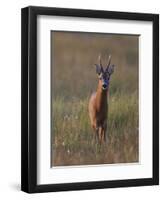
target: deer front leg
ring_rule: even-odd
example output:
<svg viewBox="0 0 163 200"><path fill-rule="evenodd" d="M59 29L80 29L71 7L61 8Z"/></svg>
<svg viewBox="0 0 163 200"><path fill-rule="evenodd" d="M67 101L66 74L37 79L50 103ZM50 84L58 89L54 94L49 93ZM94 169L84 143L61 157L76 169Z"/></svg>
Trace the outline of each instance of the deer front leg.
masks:
<svg viewBox="0 0 163 200"><path fill-rule="evenodd" d="M96 144L99 140L99 127L96 127L95 138L95 139Z"/></svg>
<svg viewBox="0 0 163 200"><path fill-rule="evenodd" d="M99 139L99 135L98 137L99 132L99 128L95 122L92 126L94 131L94 141L96 144Z"/></svg>
<svg viewBox="0 0 163 200"><path fill-rule="evenodd" d="M98 134L99 138L99 143L101 144L103 140L103 127L101 126L100 125Z"/></svg>
<svg viewBox="0 0 163 200"><path fill-rule="evenodd" d="M106 135L107 127L107 122L105 120L103 127L103 141L106 142L107 138L107 133Z"/></svg>
<svg viewBox="0 0 163 200"><path fill-rule="evenodd" d="M103 143L101 142L106 142L106 136L107 124L105 121L104 124L101 126L100 131L100 142Z"/></svg>

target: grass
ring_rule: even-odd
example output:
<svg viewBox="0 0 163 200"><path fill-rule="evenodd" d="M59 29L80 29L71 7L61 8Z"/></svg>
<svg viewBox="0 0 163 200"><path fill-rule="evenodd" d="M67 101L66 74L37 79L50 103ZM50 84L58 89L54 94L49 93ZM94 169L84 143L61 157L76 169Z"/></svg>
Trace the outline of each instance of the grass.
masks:
<svg viewBox="0 0 163 200"><path fill-rule="evenodd" d="M55 98L53 105L53 121L54 119L53 128L53 147L54 155L52 161L53 165L72 165L91 164L114 163L119 163L134 162L138 161L138 134L137 93L133 93L132 95L123 95L115 94L109 98L108 123L107 136L108 134L108 142L104 145L101 146L93 142L93 130L91 129L90 122L88 114L88 99L82 100L73 97L72 101L67 101L66 99L59 97Z"/></svg>

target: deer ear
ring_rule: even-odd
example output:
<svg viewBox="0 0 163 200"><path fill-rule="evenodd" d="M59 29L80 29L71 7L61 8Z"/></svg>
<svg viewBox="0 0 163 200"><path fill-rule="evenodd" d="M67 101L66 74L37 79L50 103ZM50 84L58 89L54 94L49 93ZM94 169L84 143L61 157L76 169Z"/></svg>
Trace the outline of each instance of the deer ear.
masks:
<svg viewBox="0 0 163 200"><path fill-rule="evenodd" d="M111 75L114 71L114 69L115 65L110 65L109 69L107 69L107 72Z"/></svg>
<svg viewBox="0 0 163 200"><path fill-rule="evenodd" d="M95 64L96 69L96 73L99 75L100 75L102 70L100 66L97 64Z"/></svg>

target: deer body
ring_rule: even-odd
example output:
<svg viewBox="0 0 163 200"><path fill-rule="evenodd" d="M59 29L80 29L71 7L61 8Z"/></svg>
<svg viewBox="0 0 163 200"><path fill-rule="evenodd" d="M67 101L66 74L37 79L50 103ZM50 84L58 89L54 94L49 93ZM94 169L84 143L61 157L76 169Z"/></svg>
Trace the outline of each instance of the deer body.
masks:
<svg viewBox="0 0 163 200"><path fill-rule="evenodd" d="M110 69L110 56L109 59L109 64L104 72L101 62L100 61L100 65L96 65L96 71L99 77L98 85L97 87L97 91L91 95L89 102L89 115L91 123L91 125L94 131L96 141L99 140L97 141L101 143L105 141L106 141L107 120L108 108L108 88L109 84L110 76L113 72L113 70L114 66L113 65Z"/></svg>
<svg viewBox="0 0 163 200"><path fill-rule="evenodd" d="M101 83L98 84L97 92L93 94L92 95L89 102L89 112L91 123L91 125L95 132L95 138L101 142L106 140L106 136L107 120L108 105L107 100L107 91L102 91L102 89L100 87Z"/></svg>

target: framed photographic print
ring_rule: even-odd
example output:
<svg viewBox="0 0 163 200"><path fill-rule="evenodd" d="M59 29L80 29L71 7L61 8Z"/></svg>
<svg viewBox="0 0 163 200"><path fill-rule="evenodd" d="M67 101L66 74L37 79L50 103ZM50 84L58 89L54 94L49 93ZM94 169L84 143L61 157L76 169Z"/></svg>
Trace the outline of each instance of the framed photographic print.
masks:
<svg viewBox="0 0 163 200"><path fill-rule="evenodd" d="M29 193L42 192L122 187L152 185L159 185L159 16L155 14L133 13L105 11L72 9L41 7L30 6L22 9L22 94L22 127L21 186L22 190Z"/></svg>

